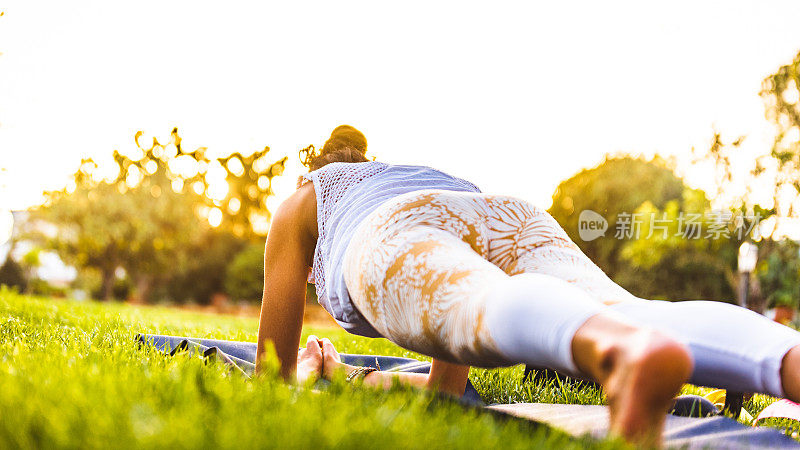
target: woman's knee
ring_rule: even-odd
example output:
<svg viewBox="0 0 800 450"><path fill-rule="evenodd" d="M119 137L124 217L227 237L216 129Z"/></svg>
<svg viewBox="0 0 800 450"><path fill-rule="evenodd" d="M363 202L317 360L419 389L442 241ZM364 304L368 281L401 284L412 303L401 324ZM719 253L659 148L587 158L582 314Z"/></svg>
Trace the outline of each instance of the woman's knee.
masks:
<svg viewBox="0 0 800 450"><path fill-rule="evenodd" d="M496 298L495 302L501 302L507 308L531 308L538 309L544 307L561 307L560 302L583 302L598 303L589 297L587 293L579 288L559 278L550 275L538 273L520 273L506 278L496 286L492 295Z"/></svg>
<svg viewBox="0 0 800 450"><path fill-rule="evenodd" d="M513 361L538 364L559 369L573 370L570 343L577 329L592 316L604 311L604 306L590 297L582 290L562 280L548 275L527 273L509 277L487 296L485 320L486 326L500 351Z"/></svg>
<svg viewBox="0 0 800 450"><path fill-rule="evenodd" d="M487 324L495 328L506 328L513 327L523 329L537 326L541 326L543 319L555 317L563 317L573 311L595 310L602 308L601 304L593 299L584 291L558 278L548 275L532 273L523 273L506 278L495 286L487 296L486 307Z"/></svg>

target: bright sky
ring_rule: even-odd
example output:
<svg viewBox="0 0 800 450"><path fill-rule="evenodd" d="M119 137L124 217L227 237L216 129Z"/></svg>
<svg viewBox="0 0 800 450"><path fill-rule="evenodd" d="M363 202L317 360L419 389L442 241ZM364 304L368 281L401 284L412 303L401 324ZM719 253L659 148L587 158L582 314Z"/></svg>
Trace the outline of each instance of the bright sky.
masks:
<svg viewBox="0 0 800 450"><path fill-rule="evenodd" d="M276 159L309 144L321 144L335 126L348 122L366 133L371 154L387 162L431 165L475 182L485 191L516 195L546 207L557 184L583 167L596 165L608 151L675 155L691 184L709 189L710 173L687 168L691 146L706 147L714 126L730 139L745 133L748 154L764 153L769 148L771 132L759 94L761 80L800 51L800 1L775 1L569 2L305 2L132 1L120 2L0 0L0 127L0 208L22 209L37 203L42 190L63 187L83 156L109 162L112 149L130 148L136 130L163 137L176 125L190 148L202 145L219 154L271 147ZM291 193L299 168L295 167L277 189L281 199Z"/></svg>

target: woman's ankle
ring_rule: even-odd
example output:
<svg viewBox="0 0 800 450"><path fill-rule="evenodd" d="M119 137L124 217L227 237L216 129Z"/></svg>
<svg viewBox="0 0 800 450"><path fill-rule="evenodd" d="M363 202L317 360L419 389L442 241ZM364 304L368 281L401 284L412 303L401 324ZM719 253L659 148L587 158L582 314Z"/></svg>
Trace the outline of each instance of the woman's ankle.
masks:
<svg viewBox="0 0 800 450"><path fill-rule="evenodd" d="M615 354L619 352L620 347L633 338L639 329L617 320L613 317L603 314L599 314L590 318L577 330L572 342L572 351L575 364L580 372L593 378L602 384L609 374L615 358Z"/></svg>

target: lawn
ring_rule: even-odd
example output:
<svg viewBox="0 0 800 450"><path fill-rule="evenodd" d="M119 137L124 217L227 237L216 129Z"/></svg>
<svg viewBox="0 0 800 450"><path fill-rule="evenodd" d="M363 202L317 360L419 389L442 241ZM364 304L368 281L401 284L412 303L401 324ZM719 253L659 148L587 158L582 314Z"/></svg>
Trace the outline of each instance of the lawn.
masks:
<svg viewBox="0 0 800 450"><path fill-rule="evenodd" d="M355 387L337 382L321 393L284 384L271 374L251 381L189 356L168 357L153 349L135 346L134 335L140 332L252 341L256 341L256 319L201 314L158 307L138 307L116 303L99 303L26 297L2 288L0 300L0 448L195 447L259 447L302 448L316 447L463 448L486 447L619 448L620 442L574 439L550 428L515 419L506 419L435 395L398 387L388 392ZM470 378L487 403L532 401L539 402L597 404L604 402L600 391L541 383L523 382L520 367L495 370L472 370ZM328 329L303 330L330 338L340 351L425 358L398 347L385 340L371 340ZM754 414L769 403L769 398L758 397L746 406Z"/></svg>

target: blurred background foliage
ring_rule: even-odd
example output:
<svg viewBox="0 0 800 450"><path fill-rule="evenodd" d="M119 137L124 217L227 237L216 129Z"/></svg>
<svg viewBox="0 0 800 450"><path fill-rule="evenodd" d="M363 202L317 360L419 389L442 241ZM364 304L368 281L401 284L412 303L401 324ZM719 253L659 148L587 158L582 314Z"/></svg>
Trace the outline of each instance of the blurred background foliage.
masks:
<svg viewBox="0 0 800 450"><path fill-rule="evenodd" d="M781 240L767 240L761 244L760 251L764 256L759 262L756 268L756 273L760 285L760 289L764 296L764 301L771 306L787 306L797 309L800 296L800 259L798 255L800 248L797 242L787 239Z"/></svg>
<svg viewBox="0 0 800 450"><path fill-rule="evenodd" d="M671 300L698 299L733 301L740 281L736 274L738 248L745 239L758 240L759 262L751 280L750 294L757 308L784 306L797 308L800 301L800 250L797 242L769 234L730 232L707 239L705 233L728 215L741 217L741 230L753 231L755 221L797 219L800 193L800 52L790 64L783 66L764 80L760 94L765 102L766 118L774 124L777 131L772 148L764 155L752 160L744 194L713 210L710 199L720 199L737 182L731 162L745 136L727 142L714 130L708 149L694 150L696 161L711 162L716 188L711 194L686 186L666 160L656 157L650 160L625 156L609 158L596 167L584 170L560 184L554 194L550 212L564 227L570 236L611 278L638 296ZM608 221L609 227L605 238L583 242L578 233L579 213L586 209L595 211ZM639 235L613 238L621 212L640 214L641 221ZM763 183L773 188L772 204L765 206L752 203L749 198L751 183ZM701 239L687 239L679 233L680 219L693 214L702 218L696 225L703 230ZM653 217L667 225L666 230L649 233Z"/></svg>
<svg viewBox="0 0 800 450"><path fill-rule="evenodd" d="M617 216L621 213L631 213L645 202L649 202L659 208L665 207L668 201L681 198L684 187L683 183L660 157L650 161L639 158L625 157L607 159L596 167L584 170L559 184L553 196L553 202L549 212L565 229L572 240L579 244L584 253L609 274L617 274L626 262L620 260L621 242L613 237ZM580 213L585 210L591 210L601 215L608 221L609 227L606 237L586 242L581 239L578 234Z"/></svg>
<svg viewBox="0 0 800 450"><path fill-rule="evenodd" d="M267 156L269 148L244 155L238 152L213 160L206 157L205 148L184 149L176 127L166 143L145 140L141 131L134 137L138 154L132 157L115 151L113 155L117 168L116 177L101 180L96 163L91 160L83 160L70 185L62 191L47 192L45 205L32 212L29 222L56 225L29 227L23 238L34 240L43 248L55 250L66 263L79 269L76 285L101 299L124 298L141 302L160 301L208 303L215 294L225 293L225 285L238 285L262 276L261 264L246 258L247 266L236 258L240 251L259 247L263 250L270 214L266 206L268 197L273 196L272 179L282 174L287 158L271 161ZM243 300L258 301L261 297L250 291L235 291ZM232 261L239 261L236 272L227 270Z"/></svg>
<svg viewBox="0 0 800 450"><path fill-rule="evenodd" d="M636 295L645 298L678 300L689 299L710 299L734 301L736 252L742 240L722 239L688 239L681 234L679 217L691 214L705 215L711 212L709 202L704 192L685 185L663 159L657 157L651 160L628 157L608 158L597 167L583 171L560 184L554 195L550 212L565 228L573 241L615 281ZM588 242L581 239L578 233L578 215L585 209L593 210L605 218L609 224L605 236ZM708 227L707 220L697 223L704 235ZM633 214L638 228L627 227L620 222L633 224ZM652 218L663 222L653 225L654 233L650 234ZM620 229L627 229L630 233L620 234Z"/></svg>

